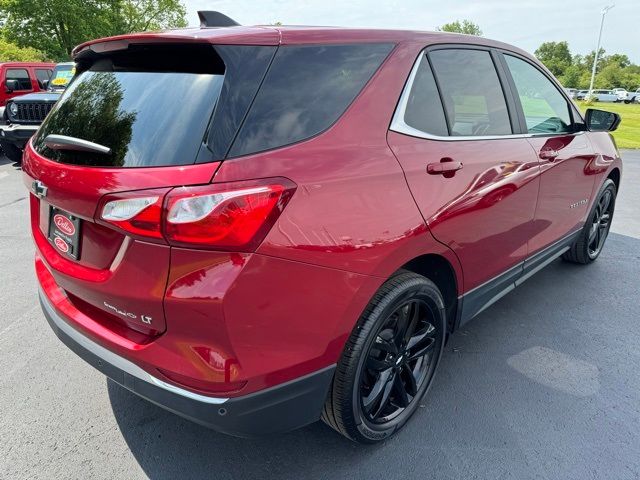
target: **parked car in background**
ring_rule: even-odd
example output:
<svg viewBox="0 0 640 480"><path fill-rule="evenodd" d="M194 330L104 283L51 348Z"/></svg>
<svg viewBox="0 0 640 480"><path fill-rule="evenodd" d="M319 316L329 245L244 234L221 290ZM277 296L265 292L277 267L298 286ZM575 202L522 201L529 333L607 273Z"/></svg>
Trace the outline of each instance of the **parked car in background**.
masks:
<svg viewBox="0 0 640 480"><path fill-rule="evenodd" d="M575 99L579 90L572 88L566 88L564 89L570 98Z"/></svg>
<svg viewBox="0 0 640 480"><path fill-rule="evenodd" d="M622 101L626 104L633 103L633 102L640 103L640 89L639 89L634 92L629 92L625 90L624 93L618 91L619 99Z"/></svg>
<svg viewBox="0 0 640 480"><path fill-rule="evenodd" d="M576 100L584 100L585 96L587 95L589 91L587 90L578 90L575 97Z"/></svg>
<svg viewBox="0 0 640 480"><path fill-rule="evenodd" d="M53 331L70 349L125 388L173 412L226 433L247 437L293 429L321 419L341 434L360 443L377 443L397 432L422 405L438 367L447 337L559 256L578 265L594 262L603 250L613 215L623 164L610 134L621 122L617 114L588 108L585 117L534 55L507 44L475 36L412 31L280 26L209 28L237 24L215 12L200 12L203 27L95 40L73 49L79 72L24 151L23 179L28 190L40 304ZM452 410L474 408L464 384L464 396L446 399ZM559 340L570 338L571 326L556 325ZM606 269L589 272L607 284ZM448 366L447 377L455 376L455 366Z"/></svg>
<svg viewBox="0 0 640 480"><path fill-rule="evenodd" d="M591 94L587 92L587 93L584 97L585 100L589 100L591 97L594 101L601 102L619 102L620 100L618 94L611 90L602 89L592 90Z"/></svg>
<svg viewBox="0 0 640 480"><path fill-rule="evenodd" d="M75 72L75 65L72 61L56 65L49 80L42 81L47 90L14 97L7 102L3 117L4 122L0 127L0 148L10 161L19 162L22 156L22 152L27 141L36 131L71 80Z"/></svg>
<svg viewBox="0 0 640 480"><path fill-rule="evenodd" d="M12 98L24 94L46 90L47 84L52 75L55 64L51 63L33 62L8 62L4 63L0 63L0 123L2 123L3 114L7 101Z"/></svg>

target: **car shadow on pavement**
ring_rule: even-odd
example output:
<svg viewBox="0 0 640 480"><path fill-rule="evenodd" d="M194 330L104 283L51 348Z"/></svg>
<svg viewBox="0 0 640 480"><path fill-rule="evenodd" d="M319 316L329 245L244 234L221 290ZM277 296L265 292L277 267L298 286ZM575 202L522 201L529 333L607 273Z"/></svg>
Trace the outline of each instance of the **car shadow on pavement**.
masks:
<svg viewBox="0 0 640 480"><path fill-rule="evenodd" d="M612 233L599 261L587 267L556 261L450 337L433 387L412 420L400 433L379 446L360 446L340 436L320 422L294 432L255 439L240 439L220 434L183 419L141 399L109 380L108 392L116 421L130 450L145 473L152 479L195 478L237 479L254 478L459 478L607 478L613 461L628 464L639 436L631 429L619 426L637 422L635 408L622 404L611 418L607 407L625 397L631 406L640 400L640 379L634 366L636 353L627 340L628 332L636 330L637 318L628 303L639 295L639 284L628 280L639 277L640 240ZM604 302L598 289L604 284L608 293ZM617 351L602 348L603 344L619 346ZM563 462L548 462L560 454ZM612 329L608 319L614 320L619 328Z"/></svg>

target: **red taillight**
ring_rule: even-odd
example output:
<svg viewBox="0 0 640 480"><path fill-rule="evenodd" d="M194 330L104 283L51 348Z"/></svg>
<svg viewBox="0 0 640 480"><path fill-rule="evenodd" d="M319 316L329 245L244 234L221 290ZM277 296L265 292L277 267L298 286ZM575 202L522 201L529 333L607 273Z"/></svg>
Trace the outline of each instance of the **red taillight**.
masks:
<svg viewBox="0 0 640 480"><path fill-rule="evenodd" d="M153 239L162 240L163 236L161 230L164 196L170 189L156 189L121 193L106 196L101 203L98 213L100 220L116 227L129 234Z"/></svg>
<svg viewBox="0 0 640 480"><path fill-rule="evenodd" d="M101 203L98 212L98 221L113 226L127 233L153 241L167 241L170 245L236 251L252 251L261 243L295 190L295 184L285 178L272 179L160 189L138 191L107 195Z"/></svg>
<svg viewBox="0 0 640 480"><path fill-rule="evenodd" d="M288 201L295 188L291 182L285 179L269 179L262 181L242 182L191 187L182 187L174 189L167 195L165 226L165 236L171 245L198 246L226 250L238 250L247 251L255 249L260 244Z"/></svg>

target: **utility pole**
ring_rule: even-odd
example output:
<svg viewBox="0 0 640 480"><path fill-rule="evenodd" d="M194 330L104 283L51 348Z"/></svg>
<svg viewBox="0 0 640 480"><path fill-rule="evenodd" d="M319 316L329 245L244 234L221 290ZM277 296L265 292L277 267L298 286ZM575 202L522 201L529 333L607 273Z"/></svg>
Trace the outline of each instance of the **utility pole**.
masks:
<svg viewBox="0 0 640 480"><path fill-rule="evenodd" d="M590 83L589 93L589 97L593 96L592 95L595 77L597 64L601 42L604 21L606 13L613 8L614 8L615 4L605 6L601 12L601 21L598 39L597 46L595 52Z"/></svg>

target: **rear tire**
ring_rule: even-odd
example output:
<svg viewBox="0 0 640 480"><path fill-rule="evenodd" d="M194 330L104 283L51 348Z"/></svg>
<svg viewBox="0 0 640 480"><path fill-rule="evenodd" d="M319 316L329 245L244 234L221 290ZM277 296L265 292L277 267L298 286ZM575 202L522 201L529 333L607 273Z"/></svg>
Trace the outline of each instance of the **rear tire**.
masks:
<svg viewBox="0 0 640 480"><path fill-rule="evenodd" d="M334 377L322 415L322 420L338 432L350 439L361 443L376 443L389 437L402 428L419 407L422 398L430 387L441 356L444 343L446 324L443 297L436 285L426 278L411 272L403 271L386 282L376 293L359 320L346 345Z"/></svg>
<svg viewBox="0 0 640 480"><path fill-rule="evenodd" d="M3 141L0 141L0 149L9 160L15 163L20 163L22 158L22 150L15 146L14 144Z"/></svg>
<svg viewBox="0 0 640 480"><path fill-rule="evenodd" d="M611 179L607 179L602 186L594 203L588 218L582 230L570 249L562 257L565 261L582 264L588 264L596 260L599 256L606 241L609 231L615 207L616 193L617 195L615 183Z"/></svg>

